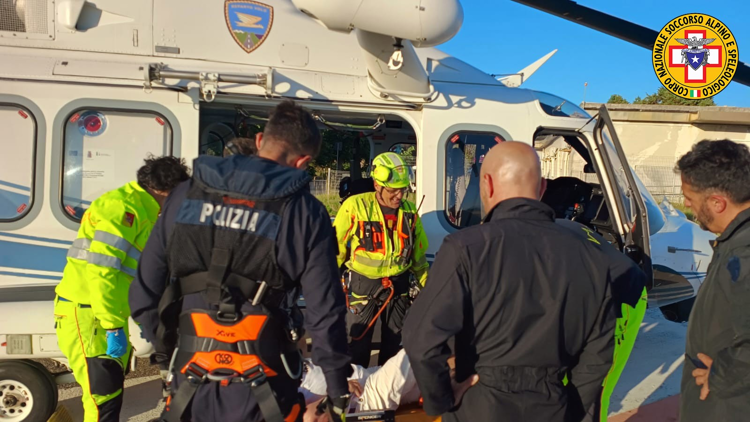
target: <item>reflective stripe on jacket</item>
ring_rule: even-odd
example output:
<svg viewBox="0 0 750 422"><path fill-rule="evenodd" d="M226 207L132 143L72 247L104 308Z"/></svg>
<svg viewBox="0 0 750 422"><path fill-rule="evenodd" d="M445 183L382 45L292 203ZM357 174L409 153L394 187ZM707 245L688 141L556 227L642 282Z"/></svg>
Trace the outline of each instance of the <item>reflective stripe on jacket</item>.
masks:
<svg viewBox="0 0 750 422"><path fill-rule="evenodd" d="M334 225L337 236L339 253L338 258L339 268L346 261L347 267L353 271L370 278L381 278L399 275L408 270L412 271L421 285L426 281L428 265L425 255L428 246L428 242L415 206L412 202L404 200L398 212L397 223L392 236L388 236L388 232L383 214L374 192L369 192L363 194L351 196L342 205L335 218ZM413 251L408 262L400 262L398 258L405 247L409 243L410 233ZM373 238L367 241L364 237L369 232ZM349 248L349 258L347 262L347 248ZM367 229L366 223L370 223L370 230Z"/></svg>
<svg viewBox="0 0 750 422"><path fill-rule="evenodd" d="M93 202L83 216L77 237L67 254L67 261L62 280L55 290L58 295L70 301L91 305L95 317L104 329L124 328L131 313L128 304L128 290L136 271L142 250L159 214L160 209L156 200L134 180L120 188L106 193Z"/></svg>

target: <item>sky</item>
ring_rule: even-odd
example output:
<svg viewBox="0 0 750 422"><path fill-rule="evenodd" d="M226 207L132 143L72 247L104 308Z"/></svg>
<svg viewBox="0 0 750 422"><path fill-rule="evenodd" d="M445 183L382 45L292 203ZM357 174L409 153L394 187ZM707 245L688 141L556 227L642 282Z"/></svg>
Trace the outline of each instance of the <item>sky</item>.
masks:
<svg viewBox="0 0 750 422"><path fill-rule="evenodd" d="M584 101L584 83L589 82L585 94L585 102L605 102L613 94L620 94L631 102L638 96L642 97L655 92L661 85L652 67L651 51L619 39L510 0L462 0L464 19L462 28L455 37L438 48L490 74L516 73L554 49L559 49L554 56L524 83L522 87L552 93L577 104ZM677 16L688 13L701 13L710 15L722 21L734 34L739 51L739 59L750 65L750 26L746 23L750 12L750 0L686 0L672 1L638 0L617 1L609 0L577 0L578 4L615 16L657 31ZM721 106L750 107L750 87L733 82L713 99Z"/></svg>

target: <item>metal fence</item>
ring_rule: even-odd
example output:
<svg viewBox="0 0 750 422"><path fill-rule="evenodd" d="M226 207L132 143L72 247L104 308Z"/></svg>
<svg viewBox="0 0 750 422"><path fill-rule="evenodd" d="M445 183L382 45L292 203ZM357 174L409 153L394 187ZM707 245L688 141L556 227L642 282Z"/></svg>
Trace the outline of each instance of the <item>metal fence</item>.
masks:
<svg viewBox="0 0 750 422"><path fill-rule="evenodd" d="M653 197L659 202L665 197L671 202L683 204L684 200L681 190L681 181L679 175L674 172L676 158L672 156L661 156L639 157L628 157L629 163L640 180ZM584 173L582 170L584 162L576 153L569 148L546 150L542 155L542 166L544 177L553 178L565 176L575 177L587 182L598 183L597 175L590 173Z"/></svg>
<svg viewBox="0 0 750 422"><path fill-rule="evenodd" d="M350 176L350 172L346 170L347 171L328 169L325 177L314 179L310 184L310 188L313 195L338 195L339 191L339 183L344 178ZM363 171L362 177L367 177Z"/></svg>
<svg viewBox="0 0 750 422"><path fill-rule="evenodd" d="M670 202L683 204L684 198L681 192L681 181L679 175L675 174L674 169L674 162L671 166L657 165L638 165L634 166L634 170L647 189L657 201L661 201L662 197L666 197Z"/></svg>
<svg viewBox="0 0 750 422"><path fill-rule="evenodd" d="M320 195L324 195L328 193L327 184L327 179L314 179L310 184L311 193L316 196Z"/></svg>

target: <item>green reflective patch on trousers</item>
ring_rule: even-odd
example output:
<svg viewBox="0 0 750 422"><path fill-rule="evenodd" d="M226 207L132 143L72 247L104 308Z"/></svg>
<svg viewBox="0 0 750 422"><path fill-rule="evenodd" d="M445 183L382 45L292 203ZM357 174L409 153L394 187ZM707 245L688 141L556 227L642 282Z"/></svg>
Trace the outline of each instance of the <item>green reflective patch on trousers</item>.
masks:
<svg viewBox="0 0 750 422"><path fill-rule="evenodd" d="M647 295L645 287L641 297L635 309L626 304L622 304L622 311L623 317L618 319L615 334L615 344L613 364L607 376L604 381L601 402L600 422L607 422L608 409L610 398L631 354L632 350L647 308Z"/></svg>

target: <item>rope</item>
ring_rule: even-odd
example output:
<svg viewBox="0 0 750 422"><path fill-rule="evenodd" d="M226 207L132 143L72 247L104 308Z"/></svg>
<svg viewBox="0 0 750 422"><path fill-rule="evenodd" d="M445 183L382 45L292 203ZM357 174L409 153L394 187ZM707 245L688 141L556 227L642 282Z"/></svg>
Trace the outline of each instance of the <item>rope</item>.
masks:
<svg viewBox="0 0 750 422"><path fill-rule="evenodd" d="M362 334L358 337L353 337L353 340L358 341L362 339L366 333L370 330L386 307L392 298L394 294L394 289L390 278L386 277L382 279L382 284L383 290L390 289L390 293L388 297Z"/></svg>

